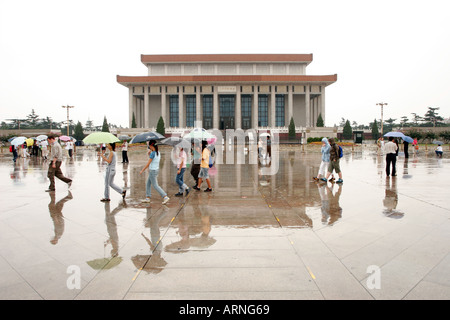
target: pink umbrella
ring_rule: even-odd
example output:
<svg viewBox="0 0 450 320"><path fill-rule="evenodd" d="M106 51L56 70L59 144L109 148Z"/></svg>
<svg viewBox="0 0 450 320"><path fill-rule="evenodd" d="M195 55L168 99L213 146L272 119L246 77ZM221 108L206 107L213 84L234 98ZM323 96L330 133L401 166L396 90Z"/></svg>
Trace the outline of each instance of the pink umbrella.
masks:
<svg viewBox="0 0 450 320"><path fill-rule="evenodd" d="M59 140L66 142L71 140L71 138L65 135L63 135L59 137Z"/></svg>

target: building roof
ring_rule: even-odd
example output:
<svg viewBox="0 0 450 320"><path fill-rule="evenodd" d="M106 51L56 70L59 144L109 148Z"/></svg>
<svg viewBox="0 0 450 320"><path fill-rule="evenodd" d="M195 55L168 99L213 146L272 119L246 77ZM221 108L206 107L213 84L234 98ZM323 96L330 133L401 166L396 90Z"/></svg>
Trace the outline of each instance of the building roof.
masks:
<svg viewBox="0 0 450 320"><path fill-rule="evenodd" d="M123 76L117 75L117 82L125 86L130 85L142 85L155 83L162 84L196 83L203 83L207 84L218 83L280 83L300 83L304 84L309 83L323 83L327 85L337 81L337 74L332 75L193 75L171 76Z"/></svg>
<svg viewBox="0 0 450 320"><path fill-rule="evenodd" d="M234 62L232 63L240 62L251 63L266 62L270 62L274 63L279 62L299 62L308 63L312 62L313 56L312 54L189 54L167 55L149 55L141 54L141 62L145 64L150 63L195 63Z"/></svg>

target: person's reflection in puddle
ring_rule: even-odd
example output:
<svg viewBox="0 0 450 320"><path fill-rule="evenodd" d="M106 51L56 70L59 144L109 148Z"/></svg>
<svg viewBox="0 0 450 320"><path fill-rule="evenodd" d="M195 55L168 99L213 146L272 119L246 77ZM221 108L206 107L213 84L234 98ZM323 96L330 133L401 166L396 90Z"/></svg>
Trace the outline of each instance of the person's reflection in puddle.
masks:
<svg viewBox="0 0 450 320"><path fill-rule="evenodd" d="M48 205L50 216L54 224L54 235L50 242L51 244L56 245L63 234L65 225L64 221L64 217L62 211L65 203L74 198L69 190L67 196L56 202L55 196L55 192L49 192L50 199L50 203Z"/></svg>
<svg viewBox="0 0 450 320"><path fill-rule="evenodd" d="M333 189L335 185L333 183L331 188L326 184L319 184L318 186L319 190L319 194L321 198L322 203L321 207L322 215L322 224L332 226L336 222L342 217L342 209L339 204L340 196L342 192L342 184L336 184L338 189L333 194Z"/></svg>
<svg viewBox="0 0 450 320"><path fill-rule="evenodd" d="M122 200L118 205L112 212L110 209L110 202L104 202L105 214L105 222L109 238L105 241L104 245L105 249L109 243L112 247L111 252L111 257L117 257L119 250L119 240L116 221L115 217L117 213L126 207L126 202Z"/></svg>
<svg viewBox="0 0 450 320"><path fill-rule="evenodd" d="M397 210L398 201L397 184L396 185L397 180L395 178L391 179L386 178L385 193L385 197L383 201L384 208L383 212L387 217L398 219L403 217L405 214Z"/></svg>
<svg viewBox="0 0 450 320"><path fill-rule="evenodd" d="M166 205L162 205L160 210L158 210L156 214L152 216L152 211L150 206L147 207L147 212L145 224L145 227L150 229L150 239L144 233L140 233L150 247L151 254L147 255L141 255L139 254L132 257L131 259L134 265L139 269L144 270L151 273L157 273L161 272L163 268L168 264L161 256L163 246L161 240L160 223L163 218L168 214L169 209Z"/></svg>

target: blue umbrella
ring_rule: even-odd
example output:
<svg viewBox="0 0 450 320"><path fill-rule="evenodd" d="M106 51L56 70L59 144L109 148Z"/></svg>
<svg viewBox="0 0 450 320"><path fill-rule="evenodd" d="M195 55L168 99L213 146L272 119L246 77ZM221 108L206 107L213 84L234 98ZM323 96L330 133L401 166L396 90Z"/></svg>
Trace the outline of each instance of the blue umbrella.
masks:
<svg viewBox="0 0 450 320"><path fill-rule="evenodd" d="M413 138L412 138L409 136L405 136L401 138L406 142L411 143L412 143L414 142Z"/></svg>
<svg viewBox="0 0 450 320"><path fill-rule="evenodd" d="M131 144L145 142L152 140L157 140L166 138L164 136L156 132L151 131L149 132L144 132L137 135L129 142Z"/></svg>
<svg viewBox="0 0 450 320"><path fill-rule="evenodd" d="M386 137L398 137L402 138L406 136L401 132L397 132L393 131L395 132L389 132L384 135Z"/></svg>

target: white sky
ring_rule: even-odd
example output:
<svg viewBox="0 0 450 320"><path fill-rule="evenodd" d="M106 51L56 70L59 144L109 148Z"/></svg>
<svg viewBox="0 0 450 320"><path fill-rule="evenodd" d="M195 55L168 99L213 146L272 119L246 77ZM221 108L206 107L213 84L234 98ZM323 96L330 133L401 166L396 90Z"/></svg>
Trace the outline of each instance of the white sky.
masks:
<svg viewBox="0 0 450 320"><path fill-rule="evenodd" d="M384 119L408 116L413 112L423 116L429 107L440 107L439 114L446 118L450 117L450 6L449 0L408 1L398 0L357 1L353 0L279 0L275 1L257 0L208 0L173 1L133 0L122 1L110 0L69 1L63 0L0 0L0 121L11 118L26 118L33 108L40 117L50 116L56 121L66 120L66 110L63 105L76 106L69 111L71 119L84 125L89 118L97 125L101 125L104 115L110 123L128 127L128 90L116 82L116 75L137 76L147 75L147 70L140 60L141 54L283 53L313 53L313 61L306 70L309 75L338 74L338 81L326 89L326 126L332 126L340 122L341 117L363 124L380 118L380 108L376 103L385 101Z"/></svg>

